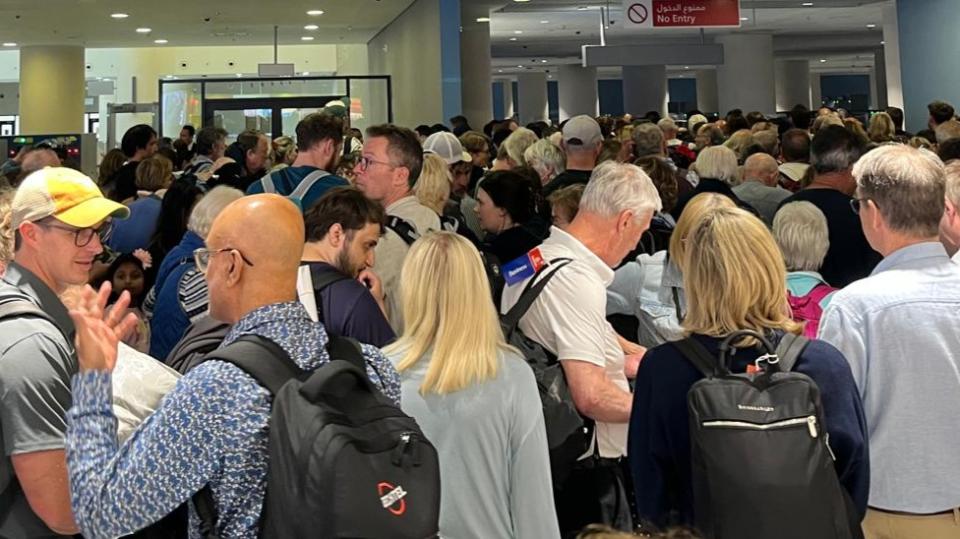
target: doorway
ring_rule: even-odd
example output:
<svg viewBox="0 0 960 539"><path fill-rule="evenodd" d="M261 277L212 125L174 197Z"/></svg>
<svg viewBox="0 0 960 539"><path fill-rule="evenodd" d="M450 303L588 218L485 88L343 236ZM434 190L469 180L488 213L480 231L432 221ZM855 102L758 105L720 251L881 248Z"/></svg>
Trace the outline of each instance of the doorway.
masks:
<svg viewBox="0 0 960 539"><path fill-rule="evenodd" d="M206 99L203 104L203 125L220 127L226 130L228 142L235 141L237 136L245 130L254 129L261 131L271 140L284 135L293 136L298 122L307 115L322 110L328 102L339 98L326 96L318 97L267 98L253 99Z"/></svg>

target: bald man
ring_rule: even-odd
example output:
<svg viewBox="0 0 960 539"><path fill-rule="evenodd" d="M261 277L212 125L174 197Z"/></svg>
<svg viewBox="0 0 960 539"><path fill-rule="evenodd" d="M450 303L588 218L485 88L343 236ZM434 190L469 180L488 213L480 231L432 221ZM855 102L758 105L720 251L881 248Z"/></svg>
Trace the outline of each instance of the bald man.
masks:
<svg viewBox="0 0 960 539"><path fill-rule="evenodd" d="M111 409L110 374L116 356L117 336L103 321L98 322L93 314L71 313L77 322L80 373L74 380L74 402L68 416L67 456L73 505L78 525L85 537L114 537L128 534L155 522L185 502L205 486L210 485L219 518L215 530L219 537L257 538L266 485L269 417L272 399L269 392L238 367L215 359L202 363L185 376L154 413L119 449L116 442L116 422ZM256 335L274 342L302 369L310 372L329 362L328 337L322 325L315 323L297 300L296 279L303 246L304 226L301 211L285 197L270 194L245 197L227 206L214 222L205 247L196 251L197 265L208 281L211 316L234 325L222 345L227 348L242 335ZM378 349L363 345L369 379L388 397L399 404L399 376ZM200 522L191 515L191 536L199 536ZM265 352L262 361L279 361Z"/></svg>
<svg viewBox="0 0 960 539"><path fill-rule="evenodd" d="M742 200L756 209L768 227L772 226L773 218L781 201L790 196L790 192L778 186L779 170L777 161L767 153L757 153L748 157L744 165L743 182L733 188L734 193Z"/></svg>

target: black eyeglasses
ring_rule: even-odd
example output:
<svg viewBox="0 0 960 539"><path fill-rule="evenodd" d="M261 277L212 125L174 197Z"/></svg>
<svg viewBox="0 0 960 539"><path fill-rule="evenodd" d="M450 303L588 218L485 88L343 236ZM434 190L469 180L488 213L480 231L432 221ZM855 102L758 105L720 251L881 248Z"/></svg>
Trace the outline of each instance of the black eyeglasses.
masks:
<svg viewBox="0 0 960 539"><path fill-rule="evenodd" d="M867 197L862 198L854 198L850 200L850 206L852 210L855 214L859 215L862 205L862 203L869 200L873 200ZM877 203L874 201L874 206Z"/></svg>
<svg viewBox="0 0 960 539"><path fill-rule="evenodd" d="M239 249L226 247L228 248L225 248L213 250L204 248L201 248L194 250L194 260L198 270L199 271L204 274L207 272L210 261L215 254L226 252L236 252L244 263L254 268L254 264L247 259Z"/></svg>
<svg viewBox="0 0 960 539"><path fill-rule="evenodd" d="M98 236L99 240L102 245L106 244L110 237L112 230L112 222L107 222L97 228L79 228L61 225L50 222L39 221L34 223L42 227L56 229L72 233L74 234L74 243L76 247L85 247L90 244L94 236Z"/></svg>

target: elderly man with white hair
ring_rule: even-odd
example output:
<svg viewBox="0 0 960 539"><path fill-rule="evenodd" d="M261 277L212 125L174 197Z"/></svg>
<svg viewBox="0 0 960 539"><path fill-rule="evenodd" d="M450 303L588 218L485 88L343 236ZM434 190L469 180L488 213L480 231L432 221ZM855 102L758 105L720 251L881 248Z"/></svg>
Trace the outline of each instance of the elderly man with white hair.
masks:
<svg viewBox="0 0 960 539"><path fill-rule="evenodd" d="M743 181L733 188L733 192L744 202L754 207L759 213L761 218L768 226L772 226L774 216L781 202L792 194L790 192L778 186L780 172L778 163L772 156L765 153L756 153L747 158L743 170Z"/></svg>
<svg viewBox="0 0 960 539"><path fill-rule="evenodd" d="M731 188L739 182L739 169L736 154L730 149L724 146L709 146L701 151L696 161L692 167L699 177L699 182L693 190L681 196L670 213L678 222L683 210L692 198L703 192L712 192L721 194L730 198L740 207L756 215L759 214L755 208L738 197Z"/></svg>
<svg viewBox="0 0 960 539"><path fill-rule="evenodd" d="M954 262L960 263L960 161L955 161L945 166L945 206L944 213L939 226L941 242Z"/></svg>
<svg viewBox="0 0 960 539"><path fill-rule="evenodd" d="M534 169L538 174L540 178L542 186L545 186L551 181L566 170L566 156L563 150L548 139L542 139L526 149L524 153L524 158L528 166Z"/></svg>
<svg viewBox="0 0 960 539"><path fill-rule="evenodd" d="M519 322L519 330L556 356L562 366L574 404L581 415L596 422L596 448L582 447L584 456L570 471L568 477L554 494L563 535L577 532L589 523L604 523L624 531L633 529L620 460L626 455L627 430L632 404L632 396L627 378L635 375L642 354L626 355L625 347L606 319L606 289L614 277L614 269L635 246L661 204L656 188L645 173L634 165L608 162L595 169L581 199L579 211L566 231L553 227L549 236L530 258L528 271L533 276L507 285L503 293L502 309L506 314L518 302L528 282L550 279Z"/></svg>
<svg viewBox="0 0 960 539"><path fill-rule="evenodd" d="M869 508L863 523L866 539L960 538L960 431L955 427L960 413L960 281L960 267L952 263L938 237L944 211L945 173L943 164L933 153L903 145L884 145L864 155L852 168L857 187L851 206L856 211L869 244L884 257L868 277L853 283L836 294L821 319L819 337L838 348L848 361L859 390L869 430L870 462Z"/></svg>

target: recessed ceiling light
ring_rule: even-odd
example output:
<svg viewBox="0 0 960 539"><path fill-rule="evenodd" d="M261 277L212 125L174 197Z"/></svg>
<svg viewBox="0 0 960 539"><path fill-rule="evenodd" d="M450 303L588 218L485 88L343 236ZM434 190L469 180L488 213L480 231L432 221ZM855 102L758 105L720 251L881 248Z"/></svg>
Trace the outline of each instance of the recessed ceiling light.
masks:
<svg viewBox="0 0 960 539"><path fill-rule="evenodd" d="M312 16L319 16L324 14L324 10L310 10L306 12L307 15Z"/></svg>
<svg viewBox="0 0 960 539"><path fill-rule="evenodd" d="M236 77L241 77L244 75L240 73L238 73L237 72Z"/></svg>
<svg viewBox="0 0 960 539"><path fill-rule="evenodd" d="M499 72L497 73L503 73L503 70L501 69L496 70Z"/></svg>
<svg viewBox="0 0 960 539"><path fill-rule="evenodd" d="M540 23L543 24L547 24L551 21L547 20L541 20Z"/></svg>
<svg viewBox="0 0 960 539"><path fill-rule="evenodd" d="M310 24L312 25L308 25L304 26L304 29L310 31L318 30L319 26L318 25Z"/></svg>
<svg viewBox="0 0 960 539"><path fill-rule="evenodd" d="M168 42L168 40L164 39L158 39L153 41L155 42L153 43L160 44L167 44Z"/></svg>
<svg viewBox="0 0 960 539"><path fill-rule="evenodd" d="M688 66L684 66L685 71L686 70L688 70L691 68Z"/></svg>
<svg viewBox="0 0 960 539"><path fill-rule="evenodd" d="M588 7L586 6L579 6L577 9L581 11L589 10L588 9Z"/></svg>
<svg viewBox="0 0 960 539"><path fill-rule="evenodd" d="M110 17L116 19L122 19L127 18L130 16L128 14L124 13L114 13L110 15Z"/></svg>
<svg viewBox="0 0 960 539"><path fill-rule="evenodd" d="M142 28L137 28L136 31L138 33L144 34L149 33L152 31L150 28L146 28L144 27Z"/></svg>
<svg viewBox="0 0 960 539"><path fill-rule="evenodd" d="M522 3L524 2L528 2L531 0L514 0L514 2Z"/></svg>
<svg viewBox="0 0 960 539"><path fill-rule="evenodd" d="M301 39L303 41L310 41L314 40L314 37L312 36L302 36Z"/></svg>
<svg viewBox="0 0 960 539"><path fill-rule="evenodd" d="M885 41L881 41L880 43L881 45L885 45Z"/></svg>
<svg viewBox="0 0 960 539"><path fill-rule="evenodd" d="M815 3L811 2L805 2L801 4L804 7L813 7Z"/></svg>
<svg viewBox="0 0 960 539"><path fill-rule="evenodd" d="M476 20L477 23L488 23L490 22L490 18L488 17L480 17L476 18Z"/></svg>
<svg viewBox="0 0 960 539"><path fill-rule="evenodd" d="M750 19L747 17L740 17L740 21L747 21Z"/></svg>
<svg viewBox="0 0 960 539"><path fill-rule="evenodd" d="M819 62L821 63L825 63L828 61L825 59L820 59Z"/></svg>
<svg viewBox="0 0 960 539"><path fill-rule="evenodd" d="M310 72L306 71L302 73L302 75L307 76L311 75L310 74Z"/></svg>
<svg viewBox="0 0 960 539"><path fill-rule="evenodd" d="M516 67L522 69L524 66L523 65L519 65Z"/></svg>
<svg viewBox="0 0 960 539"><path fill-rule="evenodd" d="M511 37L510 39L509 37L509 41L516 41L519 39L515 37Z"/></svg>
<svg viewBox="0 0 960 539"><path fill-rule="evenodd" d="M544 59L540 61L542 62L540 63L548 63L548 60Z"/></svg>
<svg viewBox="0 0 960 539"><path fill-rule="evenodd" d="M523 33L523 31L521 30L514 30L513 33L517 35L519 35Z"/></svg>
<svg viewBox="0 0 960 539"><path fill-rule="evenodd" d="M17 43L11 42L7 42L3 43L4 48L5 47L16 47L17 45Z"/></svg>
<svg viewBox="0 0 960 539"><path fill-rule="evenodd" d="M877 25L872 23L865 26L868 28L876 28Z"/></svg>

